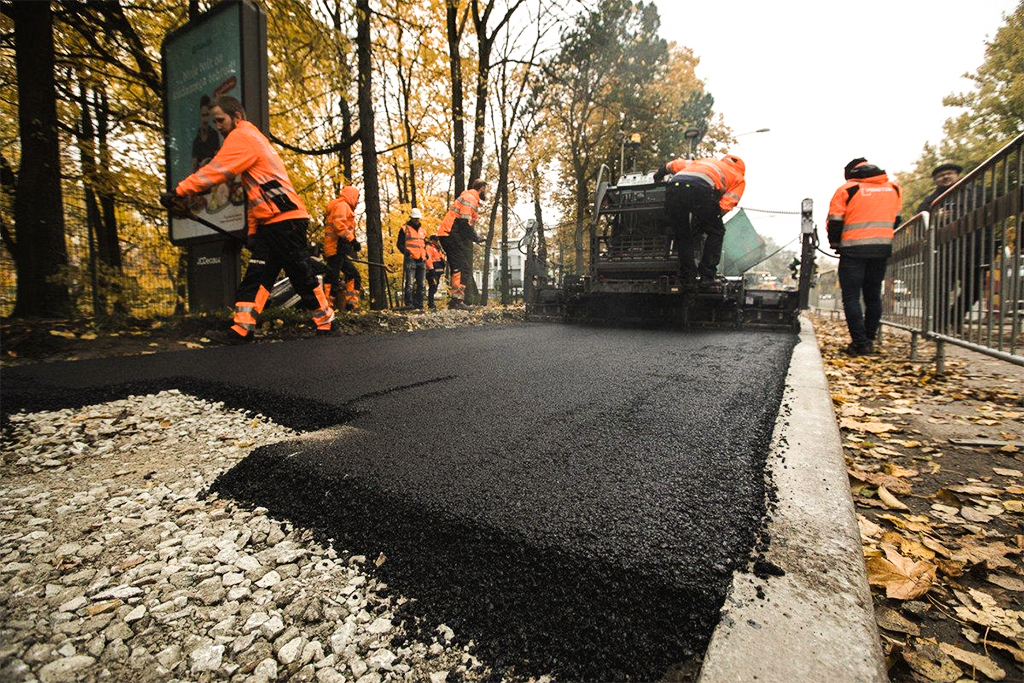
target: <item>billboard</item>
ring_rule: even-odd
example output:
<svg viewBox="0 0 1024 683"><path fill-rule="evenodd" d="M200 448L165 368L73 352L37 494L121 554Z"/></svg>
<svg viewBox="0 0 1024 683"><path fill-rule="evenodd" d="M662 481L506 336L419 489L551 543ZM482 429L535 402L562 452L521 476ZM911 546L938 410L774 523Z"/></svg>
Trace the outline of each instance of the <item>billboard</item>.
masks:
<svg viewBox="0 0 1024 683"><path fill-rule="evenodd" d="M262 129L266 127L266 42L265 14L250 1L236 0L221 3L200 18L169 34L162 45L164 84L165 158L168 191L216 155L223 141L213 124L209 111L212 100L221 95L232 95L243 103L249 120ZM215 186L208 194L191 197L189 206L195 214L244 239L246 227L245 191L239 179ZM225 239L221 234L190 219L172 218L170 224L171 242L178 245Z"/></svg>

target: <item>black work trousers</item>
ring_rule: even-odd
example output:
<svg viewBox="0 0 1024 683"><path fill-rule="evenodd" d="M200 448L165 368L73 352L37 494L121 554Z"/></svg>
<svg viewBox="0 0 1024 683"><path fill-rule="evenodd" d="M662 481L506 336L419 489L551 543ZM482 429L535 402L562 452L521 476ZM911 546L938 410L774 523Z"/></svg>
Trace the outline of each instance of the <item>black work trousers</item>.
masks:
<svg viewBox="0 0 1024 683"><path fill-rule="evenodd" d="M241 302L256 302L259 289L263 286L269 293L283 268L295 291L300 297L300 306L306 310L317 310L321 306L314 291L319 284L306 239L309 219L292 219L258 227L248 265L242 279L237 288L236 299Z"/></svg>
<svg viewBox="0 0 1024 683"><path fill-rule="evenodd" d="M859 346L874 341L879 328L882 312L881 291L886 272L887 258L866 258L841 255L838 267L838 278L841 289L844 310L851 341ZM864 306L862 310L861 301L863 296Z"/></svg>
<svg viewBox="0 0 1024 683"><path fill-rule="evenodd" d="M354 281L355 290L361 289L361 277L359 272L352 260L355 255L354 245L350 242L338 242L337 253L325 259L328 269L328 273L325 277L325 283L331 285L336 301L339 292L347 282Z"/></svg>
<svg viewBox="0 0 1024 683"><path fill-rule="evenodd" d="M719 204L720 194L715 188L702 181L684 179L669 181L666 187L665 206L666 217L675 230L676 244L680 262L680 276L683 281L693 281L697 275L703 278L714 278L721 258L725 229ZM702 235L706 237L699 255L697 249Z"/></svg>

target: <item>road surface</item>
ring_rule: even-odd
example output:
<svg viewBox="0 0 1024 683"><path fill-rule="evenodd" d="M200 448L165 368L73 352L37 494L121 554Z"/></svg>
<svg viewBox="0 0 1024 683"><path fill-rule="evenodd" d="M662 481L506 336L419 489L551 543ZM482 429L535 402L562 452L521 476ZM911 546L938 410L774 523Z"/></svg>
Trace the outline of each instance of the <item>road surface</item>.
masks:
<svg viewBox="0 0 1024 683"><path fill-rule="evenodd" d="M477 647L477 655L514 675L551 673L565 679L652 679L706 647L735 569L746 567L766 510L765 460L796 335L762 331L660 331L521 324L418 332L406 335L323 339L14 368L3 374L3 411L64 407L173 388L260 413L305 432L300 439L257 450L216 482L215 490L317 529L343 549L386 560L377 570L381 580L410 601L397 611L408 626L446 624Z"/></svg>

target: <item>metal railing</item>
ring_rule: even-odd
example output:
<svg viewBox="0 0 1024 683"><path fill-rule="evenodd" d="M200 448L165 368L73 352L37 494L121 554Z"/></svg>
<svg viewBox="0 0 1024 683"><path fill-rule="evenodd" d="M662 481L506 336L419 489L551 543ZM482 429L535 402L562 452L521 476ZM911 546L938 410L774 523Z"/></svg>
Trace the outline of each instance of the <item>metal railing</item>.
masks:
<svg viewBox="0 0 1024 683"><path fill-rule="evenodd" d="M883 324L909 331L912 336L911 356L915 358L918 337L936 341L939 371L944 371L944 345L948 343L1012 363L1024 366L1024 338L1021 333L1024 319L1024 267L1020 234L1024 223L1024 135L1019 136L937 198L928 211L917 215L897 228L883 292Z"/></svg>

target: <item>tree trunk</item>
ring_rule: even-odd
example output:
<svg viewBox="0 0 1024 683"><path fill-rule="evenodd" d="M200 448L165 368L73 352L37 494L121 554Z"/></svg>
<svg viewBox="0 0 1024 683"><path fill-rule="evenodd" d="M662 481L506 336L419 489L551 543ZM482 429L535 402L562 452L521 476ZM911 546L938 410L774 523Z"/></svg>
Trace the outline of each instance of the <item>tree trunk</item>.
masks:
<svg viewBox="0 0 1024 683"><path fill-rule="evenodd" d="M357 28L358 82L358 102L364 185L364 199L366 215L366 238L369 261L383 265L383 244L374 125L374 116L372 94L371 14L368 0L356 0ZM369 265L370 308L374 310L381 310L387 307L385 272L381 265Z"/></svg>
<svg viewBox="0 0 1024 683"><path fill-rule="evenodd" d="M446 0L447 33L450 61L451 84L452 88L451 103L453 130L454 197L458 197L466 188L465 169L465 145L464 114L462 96L463 89L461 56L460 55L461 31L459 26L457 10L457 0Z"/></svg>
<svg viewBox="0 0 1024 683"><path fill-rule="evenodd" d="M507 135L502 138L499 159L499 177L498 186L501 198L501 239L500 243L501 293L501 302L505 307L511 303L511 274L509 270L508 249L509 231L508 233L509 202L508 181L509 175L510 153ZM496 202L499 197L495 197Z"/></svg>
<svg viewBox="0 0 1024 683"><path fill-rule="evenodd" d="M547 254L542 211L541 193L542 189L541 180L541 175L538 168L534 166L533 171L533 191L534 207L536 226L536 238L537 242L536 255L541 274L546 280L547 276Z"/></svg>
<svg viewBox="0 0 1024 683"><path fill-rule="evenodd" d="M583 171L576 173L576 211L574 237L574 252L575 258L574 273L578 276L583 276L585 272L584 253L584 245L586 232L585 228L589 209L589 195L587 189L587 180Z"/></svg>
<svg viewBox="0 0 1024 683"><path fill-rule="evenodd" d="M493 250L497 212L497 199L495 197L490 210L488 220L488 229L484 244L484 259L482 273L482 286L479 295L479 304L485 304L488 302L491 276L491 263L490 256Z"/></svg>
<svg viewBox="0 0 1024 683"><path fill-rule="evenodd" d="M15 60L18 88L19 130L22 161L18 178L14 211L18 242L17 264L17 299L14 316L64 316L71 313L71 302L65 278L68 261L65 239L54 72L53 20L50 2L17 2L5 5L4 11L13 18L15 27Z"/></svg>
<svg viewBox="0 0 1024 683"><path fill-rule="evenodd" d="M483 35L478 38L478 66L472 154L470 164L469 177L471 181L481 177L483 166L483 153L486 122L486 112L489 87L490 57L492 42ZM477 29L486 32L486 25Z"/></svg>

